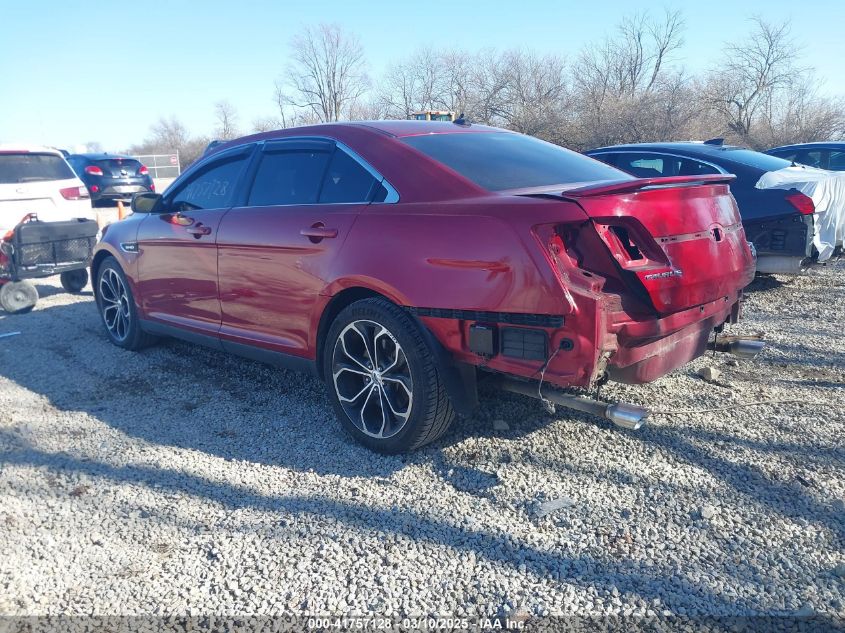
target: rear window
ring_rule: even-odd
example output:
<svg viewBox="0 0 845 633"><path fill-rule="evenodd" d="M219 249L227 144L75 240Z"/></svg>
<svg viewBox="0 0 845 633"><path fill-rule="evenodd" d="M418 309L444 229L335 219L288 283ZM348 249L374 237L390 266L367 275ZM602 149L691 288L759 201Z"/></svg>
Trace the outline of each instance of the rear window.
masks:
<svg viewBox="0 0 845 633"><path fill-rule="evenodd" d="M114 168L119 169L136 170L141 167L141 163L134 159L108 159L106 160L102 160L94 161L95 164L103 168L107 168L111 169Z"/></svg>
<svg viewBox="0 0 845 633"><path fill-rule="evenodd" d="M69 166L61 156L48 153L1 153L0 158L0 184L7 184L72 179L75 175Z"/></svg>
<svg viewBox="0 0 845 633"><path fill-rule="evenodd" d="M434 134L408 137L403 139L406 143L487 190L494 191L607 180L621 180L631 178L628 174L591 158L532 137L514 133L496 132L490 133L481 132L461 134Z"/></svg>
<svg viewBox="0 0 845 633"><path fill-rule="evenodd" d="M737 163L765 171L773 171L782 169L790 166L791 162L782 158L746 149L726 149L724 158Z"/></svg>

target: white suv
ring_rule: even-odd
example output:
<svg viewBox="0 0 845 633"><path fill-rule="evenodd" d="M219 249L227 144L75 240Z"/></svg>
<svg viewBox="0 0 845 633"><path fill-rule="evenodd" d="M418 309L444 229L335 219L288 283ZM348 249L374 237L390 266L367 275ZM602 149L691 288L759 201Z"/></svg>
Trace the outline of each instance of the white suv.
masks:
<svg viewBox="0 0 845 633"><path fill-rule="evenodd" d="M16 146L0 145L0 239L21 222L24 217L34 212L42 222L60 221L82 218L96 220L88 190L69 165L62 154L56 149L37 146Z"/></svg>

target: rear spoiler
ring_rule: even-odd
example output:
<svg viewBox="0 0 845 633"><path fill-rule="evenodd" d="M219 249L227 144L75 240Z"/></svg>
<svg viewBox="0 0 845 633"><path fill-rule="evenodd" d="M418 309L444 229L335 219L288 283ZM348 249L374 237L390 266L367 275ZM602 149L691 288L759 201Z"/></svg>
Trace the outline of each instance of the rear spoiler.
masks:
<svg viewBox="0 0 845 633"><path fill-rule="evenodd" d="M708 175L658 177L613 181L604 181L563 191L560 195L567 198L579 198L600 196L610 194L627 193L656 188L667 188L710 184L729 183L737 177L732 174L706 174Z"/></svg>

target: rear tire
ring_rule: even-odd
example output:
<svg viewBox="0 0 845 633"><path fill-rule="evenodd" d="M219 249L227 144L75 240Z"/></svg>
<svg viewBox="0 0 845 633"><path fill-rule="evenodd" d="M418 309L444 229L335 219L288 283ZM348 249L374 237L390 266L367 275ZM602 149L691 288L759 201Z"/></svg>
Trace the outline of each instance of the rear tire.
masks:
<svg viewBox="0 0 845 633"><path fill-rule="evenodd" d="M97 272L96 289L97 307L109 338L113 344L128 350L137 351L155 342L155 337L145 332L141 328L134 297L127 279L117 261L112 257L108 257L102 263Z"/></svg>
<svg viewBox="0 0 845 633"><path fill-rule="evenodd" d="M404 310L384 299L371 298L355 302L342 310L330 327L323 351L324 376L334 409L346 431L362 444L375 451L392 454L413 450L436 440L445 433L455 416L433 353L423 336L420 326Z"/></svg>
<svg viewBox="0 0 845 633"><path fill-rule="evenodd" d="M76 270L68 271L61 273L60 277L62 286L68 293L78 293L87 285L89 278L87 270L83 269L78 269Z"/></svg>
<svg viewBox="0 0 845 633"><path fill-rule="evenodd" d="M36 304L38 299L38 293L36 287L31 283L27 281L20 281L16 282L8 282L0 286L0 307L8 313L13 314L22 314L30 312Z"/></svg>

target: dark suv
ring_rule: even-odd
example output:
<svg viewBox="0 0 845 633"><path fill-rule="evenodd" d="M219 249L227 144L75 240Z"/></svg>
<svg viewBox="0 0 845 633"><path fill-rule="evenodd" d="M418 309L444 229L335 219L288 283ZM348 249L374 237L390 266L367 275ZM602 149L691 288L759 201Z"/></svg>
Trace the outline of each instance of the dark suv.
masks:
<svg viewBox="0 0 845 633"><path fill-rule="evenodd" d="M68 155L67 160L88 189L93 204L104 201L130 201L134 193L155 192L155 187L146 167L133 157L100 153Z"/></svg>

